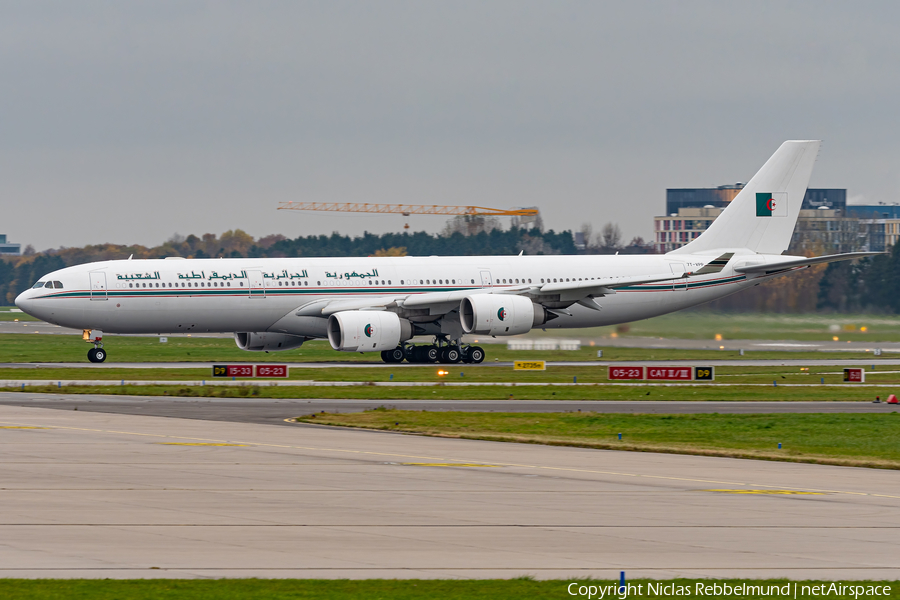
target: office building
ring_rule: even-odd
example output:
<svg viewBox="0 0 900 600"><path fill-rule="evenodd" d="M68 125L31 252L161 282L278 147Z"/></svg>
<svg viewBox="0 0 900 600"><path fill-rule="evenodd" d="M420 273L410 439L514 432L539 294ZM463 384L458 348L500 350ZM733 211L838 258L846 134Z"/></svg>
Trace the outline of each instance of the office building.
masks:
<svg viewBox="0 0 900 600"><path fill-rule="evenodd" d="M0 256L17 256L21 255L21 245L16 243L11 243L7 242L7 238L6 234L0 234Z"/></svg>

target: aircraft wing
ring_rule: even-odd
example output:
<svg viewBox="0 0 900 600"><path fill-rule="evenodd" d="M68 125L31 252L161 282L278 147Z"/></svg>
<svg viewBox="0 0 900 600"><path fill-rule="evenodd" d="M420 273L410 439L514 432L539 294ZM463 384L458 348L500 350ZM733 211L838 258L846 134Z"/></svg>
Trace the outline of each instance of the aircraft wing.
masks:
<svg viewBox="0 0 900 600"><path fill-rule="evenodd" d="M630 286L686 278L688 273L680 275L670 273L664 274L602 278L573 282L561 282L544 284L538 288L537 295L559 294L562 300L577 300L589 296L601 296L615 293L616 289Z"/></svg>
<svg viewBox="0 0 900 600"><path fill-rule="evenodd" d="M629 286L685 278L689 274L678 275L670 273L647 276L613 277L582 281L564 282L496 288L489 288L462 290L447 292L433 292L368 298L342 299L325 299L312 302L302 306L294 311L296 316L309 316L326 317L337 312L359 310L386 310L394 308L415 310L428 309L429 314L440 315L451 311L458 307L461 300L472 294L486 293L510 295L527 295L538 303L550 296L554 302L579 302L592 309L600 309L590 298L614 294L616 289Z"/></svg>
<svg viewBox="0 0 900 600"><path fill-rule="evenodd" d="M883 254L879 252L855 252L849 253L830 255L808 258L788 260L784 261L769 263L749 264L739 265L734 268L735 272L742 273L760 273L771 274L794 268L826 263L855 259Z"/></svg>

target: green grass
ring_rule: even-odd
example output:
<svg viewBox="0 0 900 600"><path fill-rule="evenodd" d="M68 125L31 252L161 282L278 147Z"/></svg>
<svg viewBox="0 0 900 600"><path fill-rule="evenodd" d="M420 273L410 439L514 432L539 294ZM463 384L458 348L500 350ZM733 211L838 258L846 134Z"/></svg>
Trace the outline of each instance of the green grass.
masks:
<svg viewBox="0 0 900 600"><path fill-rule="evenodd" d="M100 394L194 397L231 397L258 396L263 398L316 399L369 399L386 401L406 399L443 400L608 400L705 401L873 401L876 395L885 400L894 388L889 386L862 388L849 386L829 388L813 387L778 387L758 386L710 387L701 385L693 386L580 386L554 387L529 385L476 387L431 386L427 387L388 387L365 385L334 387L312 386L270 387L249 382L243 386L115 385L28 386L23 390L17 386L3 390L26 393ZM894 409L885 406L886 411Z"/></svg>
<svg viewBox="0 0 900 600"><path fill-rule="evenodd" d="M168 343L160 343L158 337L108 336L103 339L108 355L107 364L126 362L265 362L269 363L324 362L381 363L380 355L338 352L333 351L327 341L312 341L295 350L273 353L245 352L239 349L231 338L168 336ZM559 361L595 361L668 360L681 359L706 360L743 358L749 360L757 359L850 358L877 361L891 356L874 357L871 353L851 352L781 352L777 351L747 352L742 358L737 351L626 348L615 347L587 346L578 351L509 351L504 344L485 344L488 361L536 360ZM0 334L0 363L63 362L87 362L86 353L91 346L81 340L80 336L23 333L19 334ZM603 359L596 358L596 351L603 349Z"/></svg>
<svg viewBox="0 0 900 600"><path fill-rule="evenodd" d="M36 599L61 600L169 600L229 600L233 599L250 600L258 599L275 600L299 599L320 600L355 598L413 600L438 598L444 600L465 599L478 600L587 598L584 596L570 596L567 591L568 584L605 586L613 584L618 585L618 581L581 579L536 581L528 577L506 580L299 580L295 579L143 580L32 580L10 579L0 580L0 594L6 600ZM691 592L678 598L710 597L710 594L696 595L696 585L735 584L791 586L789 597L793 597L793 585L819 585L820 581L752 580L673 579L653 582L687 587ZM890 593L879 598L900 598L900 585L890 581L860 581L844 584L869 586L890 586ZM642 594L635 594L628 597L652 597L645 588L649 580L629 580L628 584L641 586ZM749 595L735 596L745 598L768 598L772 596ZM849 598L854 596L842 595L838 598ZM797 593L800 598L811 597Z"/></svg>
<svg viewBox="0 0 900 600"><path fill-rule="evenodd" d="M563 335L585 339L608 337L615 333L621 337L661 337L679 339L705 339L714 340L716 334L721 334L724 339L758 339L816 341L826 341L837 335L841 341L900 341L900 316L880 315L798 314L722 313L711 312L700 308L670 314L624 325L598 328L583 329L571 334L552 331L539 334L552 337Z"/></svg>
<svg viewBox="0 0 900 600"><path fill-rule="evenodd" d="M360 413L316 414L297 418L301 422L419 433L430 435L640 451L666 452L825 463L898 469L900 465L900 413L888 411L884 414L757 414L747 415L693 414L689 415L607 414L588 412L548 413L491 413L408 411L381 408Z"/></svg>
<svg viewBox="0 0 900 600"><path fill-rule="evenodd" d="M8 308L0 308L0 322L12 322L16 321L25 322L37 322L39 320L23 312L13 312Z"/></svg>
<svg viewBox="0 0 900 600"><path fill-rule="evenodd" d="M518 385L533 383L571 383L577 379L578 383L608 383L608 370L606 366L550 366L544 371L516 371L511 367L501 367L470 365L433 365L429 366L329 368L306 367L291 369L289 379L293 380L401 383L406 382L461 382L465 383L514 382ZM108 368L88 364L81 368L46 366L31 368L0 368L0 380L36 379L53 380L203 380L214 381L211 368L165 368L164 363L158 368ZM838 367L811 367L801 372L800 367L764 366L730 367L716 367L716 383L729 384L771 384L774 380L781 384L840 384L843 380L842 368ZM887 386L900 385L900 367L877 364L875 372L867 365L867 382Z"/></svg>

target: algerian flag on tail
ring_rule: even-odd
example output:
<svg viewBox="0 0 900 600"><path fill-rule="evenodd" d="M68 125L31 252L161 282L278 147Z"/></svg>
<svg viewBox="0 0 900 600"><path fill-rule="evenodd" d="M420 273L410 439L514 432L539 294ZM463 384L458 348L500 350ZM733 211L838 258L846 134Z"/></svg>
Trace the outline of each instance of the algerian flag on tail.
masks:
<svg viewBox="0 0 900 600"><path fill-rule="evenodd" d="M788 214L788 205L787 194L783 192L775 192L771 193L756 193L756 217L786 217Z"/></svg>
<svg viewBox="0 0 900 600"><path fill-rule="evenodd" d="M820 143L814 140L794 140L784 142L715 220L706 231L686 245L671 252L671 254L720 254L737 250L746 250L760 254L781 254L788 248L817 155Z"/></svg>

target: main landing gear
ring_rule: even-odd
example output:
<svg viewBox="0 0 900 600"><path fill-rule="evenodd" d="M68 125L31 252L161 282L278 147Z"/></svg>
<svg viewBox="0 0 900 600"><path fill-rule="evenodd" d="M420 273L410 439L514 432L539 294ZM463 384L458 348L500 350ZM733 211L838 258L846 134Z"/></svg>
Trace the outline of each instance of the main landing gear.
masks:
<svg viewBox="0 0 900 600"><path fill-rule="evenodd" d="M102 339L102 331L98 330L90 330L86 329L83 333L83 340L94 344L94 348L90 349L87 354L89 361L93 363L101 363L106 360L107 354L103 348Z"/></svg>
<svg viewBox="0 0 900 600"><path fill-rule="evenodd" d="M381 352L382 360L387 363L399 363L405 360L410 363L422 364L437 363L448 364L461 363L477 364L482 362L486 356L482 347L449 343L443 345L439 342L433 345L418 345L406 344L398 346L394 349Z"/></svg>

